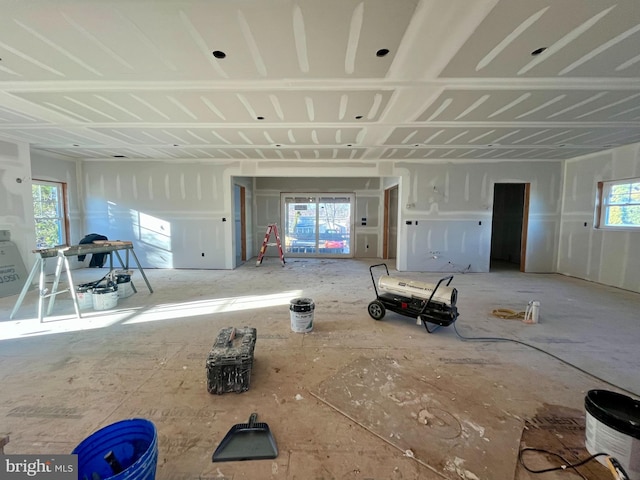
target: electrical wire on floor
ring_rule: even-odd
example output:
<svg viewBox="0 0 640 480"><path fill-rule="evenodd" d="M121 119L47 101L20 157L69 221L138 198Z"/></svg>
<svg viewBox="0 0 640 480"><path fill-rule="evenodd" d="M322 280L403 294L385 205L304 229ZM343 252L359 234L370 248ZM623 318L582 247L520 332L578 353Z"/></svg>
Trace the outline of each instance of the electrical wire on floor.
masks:
<svg viewBox="0 0 640 480"><path fill-rule="evenodd" d="M577 470L577 468L601 456L610 456L606 453L597 453L586 458L576 463L569 463L564 457L557 453L548 450L529 447L527 447L520 450L518 457L519 462L526 471L536 474L572 469L585 480L589 480L582 473ZM534 452L552 456L557 458L563 463L559 466L535 470L526 465L523 457L525 452Z"/></svg>
<svg viewBox="0 0 640 480"><path fill-rule="evenodd" d="M453 327L456 334L461 340L466 341L497 342L510 342L522 345L530 348L547 355L573 368L590 377L617 389L636 397L640 397L640 394L614 384L586 370L543 349L522 341L504 337L466 337L460 334L457 329L456 322L454 322Z"/></svg>
<svg viewBox="0 0 640 480"><path fill-rule="evenodd" d="M585 480L588 480L577 468L601 456L608 456L607 460L610 464L609 468L614 474L615 480L629 480L628 476L617 460L612 457L607 453L601 452L590 456L576 463L572 464L559 454L548 450L530 447L525 447L520 450L518 456L519 461L523 468L531 473L537 474L563 470L572 469ZM616 385L553 354L545 350L525 342L519 340L502 337L466 337L461 335L457 329L456 322L454 322L453 327L456 334L462 341L501 342L511 342L525 346L547 355L577 370L586 375L610 386L634 396L640 396L634 392ZM563 464L557 467L553 467L537 470L533 470L526 465L523 458L524 452L535 452L542 453L553 456L561 460ZM504 312L507 318L521 318L520 314L525 312L510 311ZM498 316L495 309L493 314Z"/></svg>

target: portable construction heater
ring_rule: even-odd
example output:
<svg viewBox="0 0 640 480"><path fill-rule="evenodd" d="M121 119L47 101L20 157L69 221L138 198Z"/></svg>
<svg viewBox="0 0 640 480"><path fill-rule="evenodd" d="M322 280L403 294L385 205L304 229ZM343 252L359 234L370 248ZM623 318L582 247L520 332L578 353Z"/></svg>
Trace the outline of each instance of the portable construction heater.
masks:
<svg viewBox="0 0 640 480"><path fill-rule="evenodd" d="M383 263L369 267L370 273L376 295L376 299L368 304L368 313L373 319L380 320L384 317L387 310L422 321L428 333L432 333L440 327L451 325L458 318L458 311L456 306L457 298L457 290L449 286L453 278L453 275L442 278L435 284L390 277L387 265ZM387 275L381 275L377 284L373 272L379 267L384 267ZM428 323L435 324L435 328L429 329Z"/></svg>

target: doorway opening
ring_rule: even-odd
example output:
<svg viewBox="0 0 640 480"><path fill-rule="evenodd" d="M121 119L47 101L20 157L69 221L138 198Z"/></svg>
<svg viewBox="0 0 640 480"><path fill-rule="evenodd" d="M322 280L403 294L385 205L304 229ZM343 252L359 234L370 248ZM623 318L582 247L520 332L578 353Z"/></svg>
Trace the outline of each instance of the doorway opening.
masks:
<svg viewBox="0 0 640 480"><path fill-rule="evenodd" d="M246 246L246 210L245 200L246 194L245 187L235 184L234 187L234 214L235 242L235 266L237 267L246 261L247 257Z"/></svg>
<svg viewBox="0 0 640 480"><path fill-rule="evenodd" d="M284 227L281 233L285 254L289 256L320 256L353 257L353 213L356 195L350 194L303 194L281 194L282 210L282 223Z"/></svg>
<svg viewBox="0 0 640 480"><path fill-rule="evenodd" d="M398 184L390 188L384 190L384 215L383 238L383 259L395 259L397 250L398 213Z"/></svg>
<svg viewBox="0 0 640 480"><path fill-rule="evenodd" d="M490 264L490 271L505 270L514 270L525 271L526 245L528 222L529 197L530 183L495 183L494 188Z"/></svg>

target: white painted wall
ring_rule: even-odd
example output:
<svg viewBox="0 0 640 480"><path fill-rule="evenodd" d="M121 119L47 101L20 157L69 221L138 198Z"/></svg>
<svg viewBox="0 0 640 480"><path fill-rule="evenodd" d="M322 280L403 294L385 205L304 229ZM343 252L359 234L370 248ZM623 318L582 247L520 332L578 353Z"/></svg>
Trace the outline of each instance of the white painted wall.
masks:
<svg viewBox="0 0 640 480"><path fill-rule="evenodd" d="M634 144L605 152L569 160L565 162L561 227L557 272L633 291L640 292L640 231L617 231L593 229L597 182L611 180L640 177L640 144Z"/></svg>

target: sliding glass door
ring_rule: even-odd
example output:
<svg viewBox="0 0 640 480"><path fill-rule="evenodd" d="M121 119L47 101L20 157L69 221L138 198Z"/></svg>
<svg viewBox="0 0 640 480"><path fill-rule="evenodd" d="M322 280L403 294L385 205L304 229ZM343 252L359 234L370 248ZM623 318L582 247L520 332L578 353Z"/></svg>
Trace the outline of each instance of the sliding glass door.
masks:
<svg viewBox="0 0 640 480"><path fill-rule="evenodd" d="M285 205L283 211L285 216L284 221L284 237L285 253L290 254L295 253L316 254L318 250L317 247L318 240L317 231L317 198L313 196L298 196L294 197L286 196L284 199Z"/></svg>
<svg viewBox="0 0 640 480"><path fill-rule="evenodd" d="M340 256L351 257L353 250L352 242L354 195L336 194L281 194L283 218L282 223L283 227L282 239L286 254L290 256Z"/></svg>

